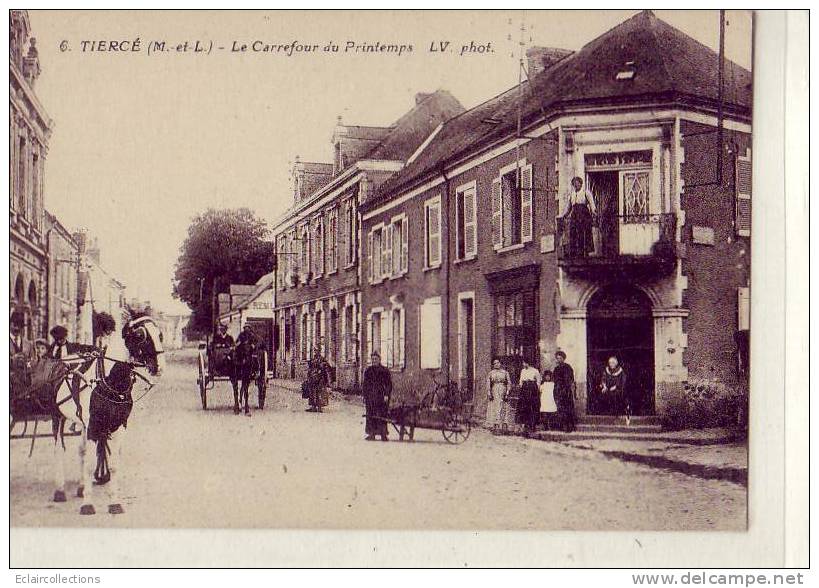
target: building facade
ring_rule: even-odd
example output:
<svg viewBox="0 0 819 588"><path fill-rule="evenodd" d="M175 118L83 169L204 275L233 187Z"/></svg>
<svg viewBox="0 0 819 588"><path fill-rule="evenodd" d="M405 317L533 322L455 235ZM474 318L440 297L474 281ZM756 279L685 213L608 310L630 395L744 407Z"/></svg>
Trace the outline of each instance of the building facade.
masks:
<svg viewBox="0 0 819 588"><path fill-rule="evenodd" d="M48 327L63 325L68 331L68 340L75 341L78 331L78 294L77 283L79 264L79 249L72 235L55 216L45 211L44 228L48 263L47 268L47 281Z"/></svg>
<svg viewBox="0 0 819 588"><path fill-rule="evenodd" d="M486 376L493 358L500 358L516 379L523 358L541 369L552 368L555 350L564 350L576 374L579 415L612 414L599 389L606 358L616 355L629 375L631 414L668 419L684 402L687 387L729 387L741 383L745 372L742 345L749 331L751 156L751 74L645 11L588 43L577 52L537 48L528 52L530 80L445 123L429 143L362 206L362 314L365 354L376 349L392 372L397 394L417 397L433 387L433 378L453 378L473 401L476 418L486 416ZM568 215L573 177L582 179L594 212L587 246L577 247L575 217Z"/></svg>
<svg viewBox="0 0 819 588"><path fill-rule="evenodd" d="M273 228L277 254L275 304L277 345L275 351L276 372L282 377L302 378L306 375L307 363L314 353L321 353L334 369L335 386L345 389L356 389L360 380L361 364L360 221L359 208L382 183L401 168L444 121L463 111L463 107L447 92L440 91L430 94L417 94L415 106L390 127L345 126L339 119L333 135L333 164L296 161L293 169L294 203L292 208Z"/></svg>
<svg viewBox="0 0 819 588"><path fill-rule="evenodd" d="M14 320L22 323L24 338L30 340L44 335L48 327L47 284L48 263L44 227L44 167L52 125L51 120L34 92L35 83L41 72L35 40L31 35L28 13L24 10L10 10L10 42L9 79L10 88L9 167L10 221L10 284L11 314Z"/></svg>
<svg viewBox="0 0 819 588"><path fill-rule="evenodd" d="M123 317L127 308L126 286L109 272L101 263L101 251L96 238L90 238L86 232L74 232L74 240L79 249L80 261L80 269L77 280L78 320L77 341L86 344L95 344L93 332L93 313L107 313L115 320L115 332L121 331L123 324Z"/></svg>

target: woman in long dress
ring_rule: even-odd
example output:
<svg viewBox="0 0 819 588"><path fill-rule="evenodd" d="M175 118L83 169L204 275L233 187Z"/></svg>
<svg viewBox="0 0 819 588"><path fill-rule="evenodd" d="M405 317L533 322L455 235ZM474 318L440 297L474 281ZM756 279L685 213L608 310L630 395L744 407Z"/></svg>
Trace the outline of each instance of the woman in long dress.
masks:
<svg viewBox="0 0 819 588"><path fill-rule="evenodd" d="M524 359L522 363L522 368L519 379L520 395L518 414L520 423L524 425L524 434L528 434L535 431L540 417L540 395L539 388L541 381L540 372Z"/></svg>
<svg viewBox="0 0 819 588"><path fill-rule="evenodd" d="M589 191L583 188L583 180L579 177L574 177L571 182L573 190L568 195L567 217L569 221L568 226L570 251L572 256L584 257L594 251L593 230L593 220L596 210L593 196Z"/></svg>
<svg viewBox="0 0 819 588"><path fill-rule="evenodd" d="M629 405L626 387L627 383L626 374L615 355L608 358L607 364L605 368L601 384L601 390L603 401L608 413L616 415L623 414L630 415L632 407Z"/></svg>
<svg viewBox="0 0 819 588"><path fill-rule="evenodd" d="M506 417L507 397L512 385L511 378L507 370L504 370L499 359L493 359L492 367L487 376L487 402L486 425L496 434L505 422Z"/></svg>

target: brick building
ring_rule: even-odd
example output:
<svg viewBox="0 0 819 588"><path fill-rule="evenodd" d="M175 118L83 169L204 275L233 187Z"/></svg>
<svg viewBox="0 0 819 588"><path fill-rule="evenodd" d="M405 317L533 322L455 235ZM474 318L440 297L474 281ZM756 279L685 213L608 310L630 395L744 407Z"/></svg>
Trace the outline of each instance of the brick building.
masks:
<svg viewBox="0 0 819 588"><path fill-rule="evenodd" d="M751 74L698 42L644 11L574 51L534 48L527 51L529 80L446 122L401 171L392 176L361 206L363 258L361 292L365 355L375 348L392 371L397 394L418 395L431 387L433 375L447 374L473 395L477 418L485 413L485 379L492 358L500 357L516 377L523 356L542 369L552 366L554 351L564 349L578 379L578 413L591 416L603 410L597 390L607 356L618 354L634 386L637 415L672 417L687 385L728 386L741 381L743 360L736 344L748 330L748 291L750 264ZM578 251L569 238L568 201L573 176L582 178L594 201L596 216L592 251Z"/></svg>
<svg viewBox="0 0 819 588"><path fill-rule="evenodd" d="M360 376L360 338L361 308L359 267L361 246L359 206L390 176L404 167L405 163L444 121L462 112L464 107L447 92L440 91L430 94L417 94L414 107L389 127L354 126L345 125L339 120L332 137L333 163L296 161L293 170L293 207L272 227L277 253L275 304L277 349L275 354L276 372L283 377L303 378L310 355L317 349L335 369L336 387L356 389Z"/></svg>
<svg viewBox="0 0 819 588"><path fill-rule="evenodd" d="M30 341L45 334L48 325L47 288L47 256L44 229L44 168L52 122L33 90L40 73L40 65L35 40L31 35L27 10L9 10L9 35L10 49L9 72L10 97L9 153L10 207L10 311L13 318L23 324L23 337Z"/></svg>

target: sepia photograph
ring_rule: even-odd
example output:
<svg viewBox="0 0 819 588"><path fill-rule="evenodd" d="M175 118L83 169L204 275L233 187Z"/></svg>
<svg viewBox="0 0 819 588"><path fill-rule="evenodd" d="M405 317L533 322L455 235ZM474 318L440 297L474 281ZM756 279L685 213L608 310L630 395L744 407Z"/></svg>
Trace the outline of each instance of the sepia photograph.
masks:
<svg viewBox="0 0 819 588"><path fill-rule="evenodd" d="M253 11L233 10L37 10L9 9L10 390L9 521L12 529L218 529L384 531L746 532L749 528L749 400L763 391L751 386L752 224L754 157L755 14L748 10Z"/></svg>

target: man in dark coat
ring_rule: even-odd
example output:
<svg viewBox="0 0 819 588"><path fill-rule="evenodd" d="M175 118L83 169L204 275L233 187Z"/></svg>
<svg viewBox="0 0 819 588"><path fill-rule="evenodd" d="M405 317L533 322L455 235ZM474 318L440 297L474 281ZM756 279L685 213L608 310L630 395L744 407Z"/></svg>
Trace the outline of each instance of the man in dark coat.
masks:
<svg viewBox="0 0 819 588"><path fill-rule="evenodd" d="M560 423L564 432L572 432L575 428L575 409L574 405L575 383L573 368L566 361L566 353L559 349L555 354L555 358L557 363L553 371L554 389L554 395L557 406Z"/></svg>
<svg viewBox="0 0 819 588"><path fill-rule="evenodd" d="M66 328L60 324L51 329L49 333L54 340L49 349L49 357L55 359L62 359L70 355L88 352L95 350L94 346L70 342L67 340L68 332Z"/></svg>
<svg viewBox="0 0 819 588"><path fill-rule="evenodd" d="M375 440L376 435L380 435L382 441L388 441L387 421L383 420L387 417L390 397L392 392L392 383L390 371L380 364L380 355L374 351L371 355L371 364L365 371L363 375L362 390L366 411L366 418L365 431L367 440Z"/></svg>

